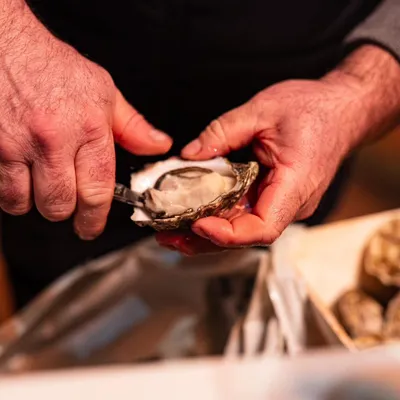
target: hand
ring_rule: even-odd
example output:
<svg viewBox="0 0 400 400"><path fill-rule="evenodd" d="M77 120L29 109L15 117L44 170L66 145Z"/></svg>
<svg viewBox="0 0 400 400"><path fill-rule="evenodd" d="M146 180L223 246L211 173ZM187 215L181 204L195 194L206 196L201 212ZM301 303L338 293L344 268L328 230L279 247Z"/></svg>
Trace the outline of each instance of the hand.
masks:
<svg viewBox="0 0 400 400"><path fill-rule="evenodd" d="M273 242L291 222L304 219L312 215L343 159L354 146L372 130L379 132L377 127L394 115L394 109L399 112L399 102L394 108L392 100L386 111L371 102L372 88L354 75L339 70L318 81L287 81L268 88L257 95L247 103L223 115L208 126L198 139L188 145L182 152L183 157L195 160L203 160L223 155L251 144L260 163L269 169L268 173L261 177L261 182L257 188L258 196L251 213L237 217L230 221L215 217L204 218L194 223L192 229L199 237L178 232L157 234L159 243L170 248L175 248L188 255L204 252L217 251L225 248L258 245L267 245ZM384 60L390 59L390 70L398 79L400 69L391 57L385 53ZM376 101L387 102L384 98L375 91ZM399 99L398 85L392 85ZM378 48L379 57L384 52Z"/></svg>
<svg viewBox="0 0 400 400"><path fill-rule="evenodd" d="M20 25L11 27L0 36L0 194L0 207L6 212L16 215L27 213L34 201L37 208L44 217L52 221L68 219L76 210L74 222L77 233L84 239L92 239L101 233L104 228L113 196L115 181L115 165L114 140L132 153L144 155L165 153L171 147L172 141L168 136L152 128L136 110L129 105L115 86L109 74L103 69L77 53L74 49L56 39L24 7L23 14L13 20Z"/></svg>

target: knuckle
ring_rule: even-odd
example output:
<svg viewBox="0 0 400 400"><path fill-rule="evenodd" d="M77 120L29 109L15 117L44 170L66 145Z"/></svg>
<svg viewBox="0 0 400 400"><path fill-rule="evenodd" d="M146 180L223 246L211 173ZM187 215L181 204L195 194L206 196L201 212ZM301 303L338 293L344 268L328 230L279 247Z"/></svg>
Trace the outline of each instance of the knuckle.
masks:
<svg viewBox="0 0 400 400"><path fill-rule="evenodd" d="M145 118L139 113L132 110L132 111L125 124L124 125L122 130L120 134L121 138L129 131L130 132L134 132L138 130L139 126L145 122Z"/></svg>
<svg viewBox="0 0 400 400"><path fill-rule="evenodd" d="M100 108L93 108L88 112L88 116L85 123L84 128L85 142L91 142L100 140L111 135L110 125L108 121L106 113Z"/></svg>
<svg viewBox="0 0 400 400"><path fill-rule="evenodd" d="M90 180L97 182L105 182L110 183L115 180L115 165L112 161L114 160L110 157L106 157L103 161L98 163L97 165L90 168L88 172Z"/></svg>
<svg viewBox="0 0 400 400"><path fill-rule="evenodd" d="M133 130L137 129L137 127L145 121L145 120L142 114L136 112L132 112L132 114L129 121L129 126L132 127Z"/></svg>
<svg viewBox="0 0 400 400"><path fill-rule="evenodd" d="M114 82L112 77L110 73L104 68L98 65L99 71L99 75L101 78L105 86L110 87L114 87Z"/></svg>
<svg viewBox="0 0 400 400"><path fill-rule="evenodd" d="M267 92L263 91L257 93L248 103L250 107L251 107L253 111L257 112L264 109L269 106L271 99Z"/></svg>
<svg viewBox="0 0 400 400"><path fill-rule="evenodd" d="M47 113L40 111L34 111L31 116L29 124L29 129L34 146L42 153L46 153L55 149L59 149L63 144L63 139L60 133L60 126L58 122L58 118L54 115L50 115Z"/></svg>
<svg viewBox="0 0 400 400"><path fill-rule="evenodd" d="M73 202L76 196L74 187L74 183L72 179L64 176L60 175L54 177L51 182L48 186L47 192L48 192L47 196L48 200L47 203L51 205L53 204L58 205L67 204Z"/></svg>
<svg viewBox="0 0 400 400"><path fill-rule="evenodd" d="M25 191L21 188L16 185L4 185L0 191L0 207L6 212L13 215L21 215L25 214L30 211L31 205L30 200Z"/></svg>
<svg viewBox="0 0 400 400"><path fill-rule="evenodd" d="M113 195L113 188L107 188L103 187L101 188L89 187L81 190L79 197L79 200L84 204L86 208L92 209L97 208L101 208L111 203Z"/></svg>
<svg viewBox="0 0 400 400"><path fill-rule="evenodd" d="M14 163L2 162L0 165L0 206L4 211L14 215L22 215L27 213L31 207L29 180L29 176L26 175L27 167L21 163Z"/></svg>
<svg viewBox="0 0 400 400"><path fill-rule="evenodd" d="M32 207L31 203L23 203L25 204L19 203L21 204L14 204L10 206L5 205L4 207L2 204L1 208L3 211L11 215L16 216L21 216L26 214L30 211Z"/></svg>
<svg viewBox="0 0 400 400"><path fill-rule="evenodd" d="M63 221L68 219L72 216L73 210L69 208L65 207L65 205L58 205L52 204L54 205L46 206L42 213L43 216L50 221L55 222Z"/></svg>
<svg viewBox="0 0 400 400"><path fill-rule="evenodd" d="M82 181L83 187L88 187L96 190L98 186L102 191L102 187L107 187L111 188L114 184L116 167L115 160L115 155L114 146L103 145L99 146L86 146L85 151L80 154L79 160L76 165L80 173Z"/></svg>
<svg viewBox="0 0 400 400"><path fill-rule="evenodd" d="M260 93L254 96L247 104L250 113L256 116L257 126L254 128L257 130L263 127L267 124L268 126L273 121L277 121L279 116L281 112L282 106L279 100L279 97L272 96L268 93L264 92L260 92Z"/></svg>
<svg viewBox="0 0 400 400"><path fill-rule="evenodd" d="M21 216L27 214L31 209L31 204L29 203L6 203L8 204L3 204L1 205L1 209L5 212L11 215L17 216Z"/></svg>
<svg viewBox="0 0 400 400"><path fill-rule="evenodd" d="M42 202L43 206L41 212L46 218L52 221L59 221L67 219L71 216L75 208L76 200L76 192L72 180L66 177L58 176L51 181L43 194L43 200Z"/></svg>
<svg viewBox="0 0 400 400"><path fill-rule="evenodd" d="M91 98L99 108L105 108L111 106L115 100L115 85L113 80L109 72L105 69L98 65L97 65L96 74L96 80L92 89Z"/></svg>
<svg viewBox="0 0 400 400"><path fill-rule="evenodd" d="M207 128L205 132L205 136L212 142L218 143L221 147L221 145L227 150L229 150L229 145L227 140L227 136L225 132L224 126L223 117L218 118L220 119L216 119L211 122Z"/></svg>
<svg viewBox="0 0 400 400"><path fill-rule="evenodd" d="M49 113L44 110L38 109L33 109L29 116L29 128L34 132L41 132L49 130L55 130L57 126L57 123L55 115Z"/></svg>

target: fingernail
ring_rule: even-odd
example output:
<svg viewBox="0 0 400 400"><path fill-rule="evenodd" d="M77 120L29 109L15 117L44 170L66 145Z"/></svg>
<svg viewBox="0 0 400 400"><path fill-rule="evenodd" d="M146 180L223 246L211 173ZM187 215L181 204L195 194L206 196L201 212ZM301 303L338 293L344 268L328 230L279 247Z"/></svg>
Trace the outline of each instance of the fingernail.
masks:
<svg viewBox="0 0 400 400"><path fill-rule="evenodd" d="M188 145L183 148L182 153L189 156L193 156L197 154L201 151L202 145L199 139L195 139L195 140L189 143Z"/></svg>
<svg viewBox="0 0 400 400"><path fill-rule="evenodd" d="M168 135L161 131L154 129L150 131L150 138L157 142L163 142L169 140L170 138Z"/></svg>
<svg viewBox="0 0 400 400"><path fill-rule="evenodd" d="M96 239L97 235L95 234L88 234L84 232L83 232L78 228L76 228L74 229L77 236L82 240L86 241L90 241Z"/></svg>
<svg viewBox="0 0 400 400"><path fill-rule="evenodd" d="M200 228L194 228L192 229L195 234L205 239L209 239L209 235L206 233Z"/></svg>

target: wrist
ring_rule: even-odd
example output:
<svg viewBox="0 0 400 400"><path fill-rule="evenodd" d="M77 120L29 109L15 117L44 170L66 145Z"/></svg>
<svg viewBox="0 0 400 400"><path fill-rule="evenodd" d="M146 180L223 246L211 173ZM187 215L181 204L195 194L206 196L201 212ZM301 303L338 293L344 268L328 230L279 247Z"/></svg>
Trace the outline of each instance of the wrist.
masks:
<svg viewBox="0 0 400 400"><path fill-rule="evenodd" d="M391 54L376 46L369 45L361 47L344 60L342 64L321 79L343 89L343 101L349 101L349 112L353 111L353 117L357 123L357 127L352 134L350 141L349 150L361 144L378 138L395 127L400 122L400 65Z"/></svg>

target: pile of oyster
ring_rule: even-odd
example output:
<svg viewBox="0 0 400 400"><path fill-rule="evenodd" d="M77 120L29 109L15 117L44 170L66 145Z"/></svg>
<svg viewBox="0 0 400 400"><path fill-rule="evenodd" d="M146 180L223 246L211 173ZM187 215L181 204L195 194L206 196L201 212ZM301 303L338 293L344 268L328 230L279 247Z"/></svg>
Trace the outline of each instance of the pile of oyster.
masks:
<svg viewBox="0 0 400 400"><path fill-rule="evenodd" d="M159 231L176 229L189 227L195 221L206 216L221 216L239 204L258 175L259 168L257 162L250 162L246 164L230 162L226 159L219 157L210 160L202 161L191 161L174 158L148 165L145 169L131 175L131 190L141 194L142 196L143 207L134 209L132 220L140 226L150 226Z"/></svg>
<svg viewBox="0 0 400 400"><path fill-rule="evenodd" d="M376 344L400 341L400 219L396 218L385 224L373 234L366 245L359 280L358 287L348 291L339 298L336 305L336 312L341 322L349 334L356 342L359 347L369 347Z"/></svg>

